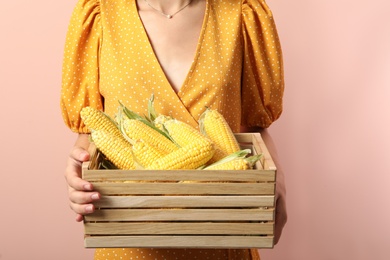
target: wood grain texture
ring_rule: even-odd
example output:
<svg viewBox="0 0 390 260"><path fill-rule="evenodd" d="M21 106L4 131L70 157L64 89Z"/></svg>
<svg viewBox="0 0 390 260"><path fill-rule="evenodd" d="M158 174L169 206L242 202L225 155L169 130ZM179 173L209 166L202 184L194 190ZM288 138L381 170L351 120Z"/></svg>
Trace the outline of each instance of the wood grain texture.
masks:
<svg viewBox="0 0 390 260"><path fill-rule="evenodd" d="M235 134L242 148L251 150L253 154L262 154L262 158L252 170L231 171L215 170L159 170L155 171L141 170L107 170L97 169L102 156L99 152L92 153L91 162L83 164L83 178L93 184L95 190L99 191L103 197L95 203L96 211L84 217L85 247L151 247L200 248L272 248L273 244L275 205L275 191L276 169L274 164L260 135L252 133Z"/></svg>

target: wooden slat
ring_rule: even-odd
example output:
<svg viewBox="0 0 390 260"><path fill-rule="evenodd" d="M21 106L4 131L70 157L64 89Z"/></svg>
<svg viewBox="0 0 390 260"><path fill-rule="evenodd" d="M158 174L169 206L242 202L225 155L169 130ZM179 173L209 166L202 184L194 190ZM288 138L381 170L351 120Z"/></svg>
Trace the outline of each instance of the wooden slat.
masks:
<svg viewBox="0 0 390 260"><path fill-rule="evenodd" d="M265 144L260 135L253 135L253 140L254 148L260 150L263 156L263 168L266 170L275 170L276 172L276 167L272 158Z"/></svg>
<svg viewBox="0 0 390 260"><path fill-rule="evenodd" d="M253 135L261 135L258 133L235 133L235 136L238 142L241 143L247 143L252 145L253 141Z"/></svg>
<svg viewBox="0 0 390 260"><path fill-rule="evenodd" d="M264 142L260 134L258 133L250 133L252 134L244 133L236 133L235 136L239 143L250 143L253 147L254 153L257 154L262 154L263 156L262 160L263 168L263 169L268 170L276 170L276 167L267 147Z"/></svg>
<svg viewBox="0 0 390 260"><path fill-rule="evenodd" d="M226 170L227 171L219 170L155 170L157 171L141 170L92 170L84 169L83 178L88 181L166 181L176 182L183 181L202 181L206 182L219 181L246 182L270 182L275 181L275 170Z"/></svg>
<svg viewBox="0 0 390 260"><path fill-rule="evenodd" d="M117 194L156 194L179 195L188 194L186 195L197 194L205 195L209 194L228 195L242 194L253 195L273 195L275 191L275 183L141 183L137 182L137 183L126 182L126 183L117 182L115 183L94 183L94 189L102 194L108 195Z"/></svg>
<svg viewBox="0 0 390 260"><path fill-rule="evenodd" d="M180 207L203 208L207 208L211 207L215 208L222 207L274 207L274 196L268 196L262 195L264 196L102 196L101 199L94 203L95 207L102 208L145 208L168 207Z"/></svg>
<svg viewBox="0 0 390 260"><path fill-rule="evenodd" d="M110 209L103 209L101 210L96 210L95 212L84 217L86 221L273 221L274 217L274 209Z"/></svg>
<svg viewBox="0 0 390 260"><path fill-rule="evenodd" d="M89 248L106 247L133 247L140 248L144 247L163 248L272 248L273 244L273 236L107 236L109 237L101 236L85 237L85 247Z"/></svg>
<svg viewBox="0 0 390 260"><path fill-rule="evenodd" d="M90 235L169 235L192 235L190 234L204 235L273 235L273 222L265 223L178 223L174 222L168 223L127 223L100 223L88 222L84 224L85 234Z"/></svg>

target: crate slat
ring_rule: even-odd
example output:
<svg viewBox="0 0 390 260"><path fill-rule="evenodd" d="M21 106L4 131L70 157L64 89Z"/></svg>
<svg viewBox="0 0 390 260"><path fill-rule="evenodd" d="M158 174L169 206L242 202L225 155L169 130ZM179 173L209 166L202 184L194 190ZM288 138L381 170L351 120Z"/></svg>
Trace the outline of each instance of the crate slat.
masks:
<svg viewBox="0 0 390 260"><path fill-rule="evenodd" d="M166 207L178 207L189 208L187 207L195 208L197 207L202 208L234 207L273 207L275 199L273 195L266 196L261 195L257 196L103 196L100 200L95 203L95 207L100 208L154 208L163 206Z"/></svg>
<svg viewBox="0 0 390 260"><path fill-rule="evenodd" d="M275 181L275 170L247 170L243 171L231 170L183 170L179 171L165 170L152 171L148 170L134 170L130 171L122 170L108 170L88 169L89 164L87 161L84 165L83 179L96 182L108 181L145 181L178 182L182 181L215 182L223 180L225 181L238 182L271 182Z"/></svg>
<svg viewBox="0 0 390 260"><path fill-rule="evenodd" d="M273 248L273 236L98 236L88 237L85 238L85 246L94 248L97 247L126 247L129 245L133 245L138 248L148 247L159 248L237 248Z"/></svg>
<svg viewBox="0 0 390 260"><path fill-rule="evenodd" d="M261 154L263 155L262 164L263 169L268 170L276 170L276 167L268 150L263 140L262 139L260 134L237 133L236 133L235 136L238 142L241 143L248 143L252 145L255 154Z"/></svg>
<svg viewBox="0 0 390 260"><path fill-rule="evenodd" d="M209 221L272 221L274 217L274 213L272 209L264 209L260 208L250 209L194 209L184 209L180 208L170 209L158 208L160 209L103 209L95 211L95 212L84 217L86 221L98 221L104 219L104 221Z"/></svg>
<svg viewBox="0 0 390 260"><path fill-rule="evenodd" d="M102 223L88 222L84 224L85 234L90 235L169 235L167 234L176 235L244 235L242 234L251 235L273 235L273 222L263 223L210 223L179 223L175 222L165 223L150 222L146 223L131 223L127 222L123 223Z"/></svg>
<svg viewBox="0 0 390 260"><path fill-rule="evenodd" d="M135 182L131 183L127 182L109 182L105 183L94 183L94 189L99 192L106 195L119 194L125 195L142 194L188 194L186 195L195 194L203 194L205 195L210 194L221 195L244 194L251 195L255 194L268 195L274 194L275 184L273 183L149 183Z"/></svg>

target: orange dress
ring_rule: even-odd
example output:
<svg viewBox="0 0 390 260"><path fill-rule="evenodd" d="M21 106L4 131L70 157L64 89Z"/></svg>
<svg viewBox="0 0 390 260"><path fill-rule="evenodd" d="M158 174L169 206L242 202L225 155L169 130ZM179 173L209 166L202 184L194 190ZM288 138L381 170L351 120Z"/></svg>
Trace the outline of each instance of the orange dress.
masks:
<svg viewBox="0 0 390 260"><path fill-rule="evenodd" d="M84 106L93 106L115 116L120 101L132 110L144 115L147 110L147 101L153 93L157 112L169 115L197 127L197 120L206 107L217 109L223 114L234 132L239 132L241 126L255 126L266 128L279 117L282 111L282 102L284 87L282 52L277 32L271 11L263 0L206 0L206 7L203 24L192 65L180 90L176 93L165 76L139 17L135 0L79 0L72 15L67 35L64 53L61 106L64 122L75 133L89 133L78 113ZM227 250L211 249L125 249L97 249L94 259L259 259L257 250L231 249Z"/></svg>

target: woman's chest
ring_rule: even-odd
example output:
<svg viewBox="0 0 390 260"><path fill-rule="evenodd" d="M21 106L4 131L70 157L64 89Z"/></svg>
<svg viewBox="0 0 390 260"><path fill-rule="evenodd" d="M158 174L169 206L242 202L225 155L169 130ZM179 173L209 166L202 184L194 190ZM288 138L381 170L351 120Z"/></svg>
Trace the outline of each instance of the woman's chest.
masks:
<svg viewBox="0 0 390 260"><path fill-rule="evenodd" d="M194 61L196 61L196 53L199 52L198 47L202 46L203 34L203 28L205 20L207 21L206 1L194 1L195 4L187 7L169 19L161 14L149 9L145 11L139 11L139 15L144 29L142 33L147 37L156 61L159 65L161 70L165 75L170 84L176 92L179 92L188 75Z"/></svg>
<svg viewBox="0 0 390 260"><path fill-rule="evenodd" d="M242 65L242 43L240 35L240 24L238 12L232 8L231 13L220 16L213 11L206 8L204 14L194 19L195 23L183 21L179 23L174 23L164 27L162 22L156 23L147 19L142 20L137 11L121 11L119 15L109 15L113 12L117 14L119 10L106 10L102 15L103 34L100 52L99 71L99 79L100 91L106 100L128 100L132 99L142 105L153 94L171 101L165 107L178 105L183 106L195 117L200 113L205 106L224 106L225 101L230 103L232 99L239 98L240 92ZM137 103L131 106L136 110ZM172 22L174 18L163 22Z"/></svg>

